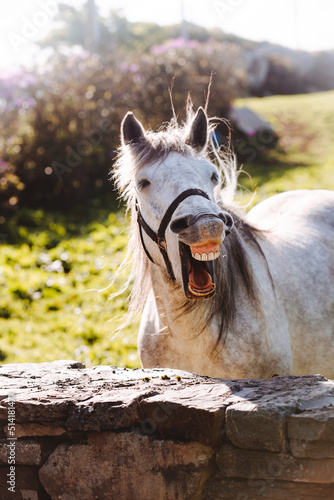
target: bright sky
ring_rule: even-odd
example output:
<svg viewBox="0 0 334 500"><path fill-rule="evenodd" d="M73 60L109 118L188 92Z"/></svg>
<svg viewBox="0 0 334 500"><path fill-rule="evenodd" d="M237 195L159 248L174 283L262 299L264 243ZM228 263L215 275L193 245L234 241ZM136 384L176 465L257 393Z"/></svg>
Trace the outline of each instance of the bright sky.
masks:
<svg viewBox="0 0 334 500"><path fill-rule="evenodd" d="M208 27L220 27L225 31L254 40L266 40L293 48L308 50L319 50L334 49L334 0L183 0L184 19ZM0 42L2 49L0 67L8 67L31 62L38 52L35 41L43 37L53 26L54 13L58 3L58 0L10 0L2 5L0 21ZM112 9L120 9L130 21L149 21L161 24L171 24L181 22L181 0L95 0L101 14L106 14ZM63 0L61 1L78 7L83 5L86 0Z"/></svg>

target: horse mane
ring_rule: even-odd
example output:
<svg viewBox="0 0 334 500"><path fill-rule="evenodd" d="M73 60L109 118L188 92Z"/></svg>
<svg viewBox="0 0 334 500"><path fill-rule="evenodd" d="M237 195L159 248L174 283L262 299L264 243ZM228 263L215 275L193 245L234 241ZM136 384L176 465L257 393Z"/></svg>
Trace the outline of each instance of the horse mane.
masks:
<svg viewBox="0 0 334 500"><path fill-rule="evenodd" d="M234 199L237 188L238 173L235 155L228 149L222 150L212 138L217 119L210 119L209 131L211 138L208 150L204 155L198 153L185 142L194 115L191 100L187 107L187 120L180 126L175 117L158 132L147 132L144 140L121 146L112 174L121 196L125 199L127 208L131 215L129 244L125 258L119 269L117 276L128 264L132 267L124 290L132 283L132 290L130 294L128 314L122 328L129 325L137 314L142 312L148 296L152 289L151 277L149 271L149 262L141 243L135 207L136 201L133 179L135 172L145 165L164 160L172 152L177 152L182 155L197 158L205 158L217 165L221 173L222 184L215 189L216 202L231 214L235 223L232 232L223 242L223 251L215 262L218 269L216 281L216 295L206 301L186 301L179 309L178 314L183 314L197 309L201 320L200 333L210 323L216 314L221 318L220 331L216 346L234 322L236 314L236 300L237 292L241 285L255 308L259 311L259 302L257 298L257 289L251 266L245 247L245 241L249 243L266 259L256 237L262 233L245 221L245 216L235 204ZM210 307L206 307L209 301Z"/></svg>

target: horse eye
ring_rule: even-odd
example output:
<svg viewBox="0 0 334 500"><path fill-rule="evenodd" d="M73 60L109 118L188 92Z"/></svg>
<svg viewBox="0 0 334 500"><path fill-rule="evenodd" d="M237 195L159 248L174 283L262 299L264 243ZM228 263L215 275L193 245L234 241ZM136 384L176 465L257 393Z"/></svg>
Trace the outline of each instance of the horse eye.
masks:
<svg viewBox="0 0 334 500"><path fill-rule="evenodd" d="M138 182L138 188L141 190L146 188L150 185L150 181L147 180L147 179L143 179Z"/></svg>
<svg viewBox="0 0 334 500"><path fill-rule="evenodd" d="M219 182L219 177L217 173L215 172L214 172L211 177L211 181L216 184L220 183Z"/></svg>

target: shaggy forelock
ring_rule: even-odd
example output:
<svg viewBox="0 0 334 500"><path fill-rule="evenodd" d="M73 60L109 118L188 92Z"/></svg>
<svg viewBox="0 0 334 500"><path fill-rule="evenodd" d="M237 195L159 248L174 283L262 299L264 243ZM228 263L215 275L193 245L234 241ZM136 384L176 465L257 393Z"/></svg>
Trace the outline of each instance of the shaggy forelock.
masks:
<svg viewBox="0 0 334 500"><path fill-rule="evenodd" d="M170 153L175 152L179 153L180 155L198 158L202 157L203 155L195 151L187 142L191 120L194 114L188 114L187 122L180 126L174 119L167 123L165 130L161 130L158 132L147 131L144 137L133 143L127 144L123 144L119 149L118 159L115 164L112 172L112 176L121 195L131 203L131 197L134 174L144 166L147 166L164 161ZM208 130L209 135L214 130L215 124L210 124Z"/></svg>

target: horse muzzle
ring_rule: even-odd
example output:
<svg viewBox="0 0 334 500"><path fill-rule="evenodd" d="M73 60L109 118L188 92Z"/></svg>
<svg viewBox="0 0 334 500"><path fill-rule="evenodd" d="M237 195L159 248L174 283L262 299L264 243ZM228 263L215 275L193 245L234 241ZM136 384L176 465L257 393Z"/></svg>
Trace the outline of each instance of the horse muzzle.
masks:
<svg viewBox="0 0 334 500"><path fill-rule="evenodd" d="M195 214L190 214L172 219L174 212L182 201L191 196L199 196L210 201L210 197L202 190L195 188L191 188L179 194L167 209L161 221L157 232L153 231L144 219L136 202L137 219L140 237L147 258L155 265L155 262L146 247L143 235L143 229L148 237L157 244L164 261L170 279L176 282L172 264L169 258L165 233L170 224L171 231L179 236L179 251L181 260L182 276L185 294L187 298L194 300L212 297L215 292L213 262L219 255L219 244L222 242L225 230L225 237L233 228L233 219L228 212L206 213L199 211Z"/></svg>
<svg viewBox="0 0 334 500"><path fill-rule="evenodd" d="M224 236L230 233L233 226L233 217L227 212L221 210L218 214L210 213L210 214L201 212L195 215L191 214L180 216L172 220L170 224L171 231L178 235L181 241L182 241L190 246L202 246L204 242L215 242L219 244L222 242Z"/></svg>
<svg viewBox="0 0 334 500"><path fill-rule="evenodd" d="M181 261L183 284L186 297L192 300L206 299L212 297L215 293L214 261L219 257L220 251L220 245L224 237L232 230L233 224L233 217L227 212L220 212L216 214L199 213L195 215L180 216L172 220L170 226L171 230L179 236L179 249Z"/></svg>

